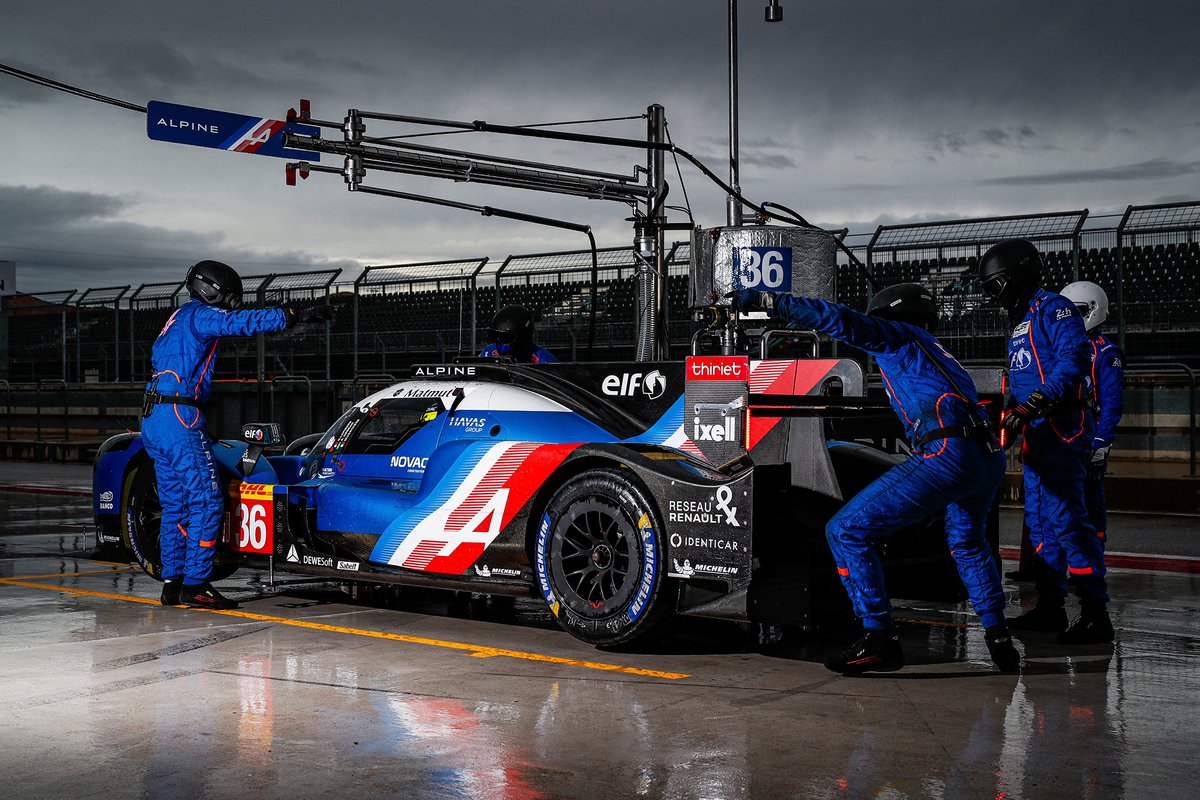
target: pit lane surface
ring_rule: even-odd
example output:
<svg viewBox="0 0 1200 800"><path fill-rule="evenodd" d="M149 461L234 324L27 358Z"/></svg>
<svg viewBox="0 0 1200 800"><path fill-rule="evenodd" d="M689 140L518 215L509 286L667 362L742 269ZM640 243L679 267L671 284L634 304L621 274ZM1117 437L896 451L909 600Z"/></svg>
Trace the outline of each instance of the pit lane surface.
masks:
<svg viewBox="0 0 1200 800"><path fill-rule="evenodd" d="M992 671L976 621L960 607L924 604L899 608L911 666L899 673L850 680L827 673L819 662L841 638L787 646L782 657L759 654L731 623L693 623L652 653L613 653L590 648L558 630L541 603L448 602L446 593L407 593L390 609L355 604L329 584L295 586L262 597L246 584L255 574L243 570L220 587L244 603L236 613L163 608L156 603L160 584L130 567L92 561L87 499L0 491L0 687L7 711L0 731L0 772L12 797L306 797L517 798L624 797L1194 797L1191 770L1200 737L1200 577L1124 570L1111 574L1118 645L1070 651L1040 637L1023 643L1028 668L1019 678ZM1009 584L1010 616L1031 599L1029 586Z"/></svg>

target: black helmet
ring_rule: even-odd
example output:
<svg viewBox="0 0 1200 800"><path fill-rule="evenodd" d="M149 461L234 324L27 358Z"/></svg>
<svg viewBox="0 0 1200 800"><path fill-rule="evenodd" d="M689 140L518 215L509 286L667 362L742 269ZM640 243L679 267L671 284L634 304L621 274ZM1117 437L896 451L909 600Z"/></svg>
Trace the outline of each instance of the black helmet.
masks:
<svg viewBox="0 0 1200 800"><path fill-rule="evenodd" d="M236 308L242 303L242 281L236 270L224 263L211 260L203 260L191 267L185 280L186 287L192 297L207 305L230 309Z"/></svg>
<svg viewBox="0 0 1200 800"><path fill-rule="evenodd" d="M534 334L534 324L531 312L523 306L511 305L503 308L494 316L488 331L489 340L495 343L503 353L513 349L520 350L532 349Z"/></svg>
<svg viewBox="0 0 1200 800"><path fill-rule="evenodd" d="M935 299L931 291L922 285L915 283L902 283L886 287L875 294L868 303L867 314L873 316L906 323L932 331L936 328L938 320L938 311Z"/></svg>
<svg viewBox="0 0 1200 800"><path fill-rule="evenodd" d="M1000 305L1011 313L1023 304L1039 285L1043 268L1042 258L1036 246L1027 239L1015 238L1002 241L990 248L981 258L979 264L979 275L984 293L997 301Z"/></svg>

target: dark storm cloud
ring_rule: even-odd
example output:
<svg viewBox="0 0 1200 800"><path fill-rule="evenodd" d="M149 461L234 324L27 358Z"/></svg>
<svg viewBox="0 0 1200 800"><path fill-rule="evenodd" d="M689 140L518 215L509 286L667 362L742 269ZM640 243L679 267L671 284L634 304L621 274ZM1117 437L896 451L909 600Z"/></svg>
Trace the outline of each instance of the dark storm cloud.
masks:
<svg viewBox="0 0 1200 800"><path fill-rule="evenodd" d="M121 198L88 192L65 191L47 186L10 186L0 185L0 236L30 229L47 228L63 225L74 225L84 221L112 216L127 206L127 201Z"/></svg>
<svg viewBox="0 0 1200 800"><path fill-rule="evenodd" d="M1027 125L1020 125L1007 128L993 127L970 132L952 131L933 132L927 135L926 142L928 149L938 156L948 153L959 154L1000 150L1020 151L1029 149L1046 150L1060 150L1057 146L1039 141L1038 134L1033 128Z"/></svg>
<svg viewBox="0 0 1200 800"><path fill-rule="evenodd" d="M245 275L338 267L356 276L357 263L349 259L321 258L296 250L261 250L225 244L220 233L165 229L121 220L116 215L137 208L135 203L125 198L85 192L67 192L48 187L0 186L0 256L18 264L18 285L22 291L50 290L158 282L179 276L200 258L212 258L236 265Z"/></svg>
<svg viewBox="0 0 1200 800"><path fill-rule="evenodd" d="M1029 186L1118 181L1152 181L1200 172L1200 162L1187 162L1183 163L1162 158L1158 158L1135 164L1093 169L1069 170L1045 173L984 179L980 183L990 185Z"/></svg>

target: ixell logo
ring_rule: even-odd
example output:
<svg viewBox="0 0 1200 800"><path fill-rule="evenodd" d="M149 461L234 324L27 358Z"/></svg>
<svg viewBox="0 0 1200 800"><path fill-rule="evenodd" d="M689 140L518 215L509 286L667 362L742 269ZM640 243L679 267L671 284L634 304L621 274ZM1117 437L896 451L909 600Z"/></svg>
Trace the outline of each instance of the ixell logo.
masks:
<svg viewBox="0 0 1200 800"><path fill-rule="evenodd" d="M656 399L664 394L666 386L666 379L657 369L648 373L622 373L621 375L611 374L605 377L601 387L604 394L611 396L635 396L639 394L644 395L650 399Z"/></svg>
<svg viewBox="0 0 1200 800"><path fill-rule="evenodd" d="M693 424L692 441L697 442L705 441L720 442L738 442L738 433L741 410L747 404L743 395L728 403L694 403L693 408ZM720 421L710 424L702 423L702 415L716 413L720 415Z"/></svg>

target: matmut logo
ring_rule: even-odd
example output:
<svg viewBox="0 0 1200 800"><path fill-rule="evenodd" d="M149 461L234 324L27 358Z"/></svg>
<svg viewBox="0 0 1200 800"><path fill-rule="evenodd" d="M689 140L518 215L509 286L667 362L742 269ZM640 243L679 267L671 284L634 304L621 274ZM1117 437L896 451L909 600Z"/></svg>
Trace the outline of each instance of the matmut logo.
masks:
<svg viewBox="0 0 1200 800"><path fill-rule="evenodd" d="M697 380L716 380L745 381L750 377L749 358L745 356L707 356L705 357L688 357L686 364L686 379L690 381Z"/></svg>

